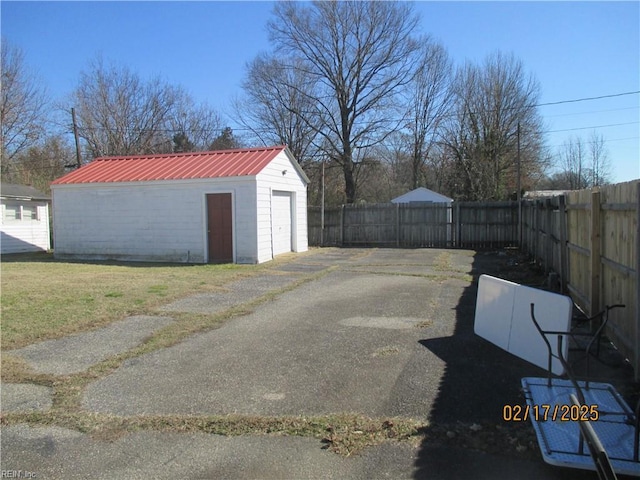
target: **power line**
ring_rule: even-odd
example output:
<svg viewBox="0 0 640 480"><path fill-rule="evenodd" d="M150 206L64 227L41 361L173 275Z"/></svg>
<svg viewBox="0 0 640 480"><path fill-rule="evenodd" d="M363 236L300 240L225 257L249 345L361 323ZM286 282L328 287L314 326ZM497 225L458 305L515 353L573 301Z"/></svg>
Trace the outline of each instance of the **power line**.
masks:
<svg viewBox="0 0 640 480"><path fill-rule="evenodd" d="M546 131L540 133L553 133L571 131L590 129L603 128L620 126L631 125L640 123L640 122L636 121L637 122L631 122L615 124L602 125L586 127L581 127L568 129L554 130Z"/></svg>
<svg viewBox="0 0 640 480"><path fill-rule="evenodd" d="M582 102L610 98L639 94L640 91L625 92L591 97L585 97L581 98L542 103L524 106L523 108L531 108L554 105ZM147 133L180 133L186 130L183 128L160 128L152 129L130 128L124 130L128 132ZM237 131L271 131L268 129L252 129L247 127L239 126L231 129ZM81 127L81 130L98 131L109 131L109 129L104 127ZM209 133L213 133L208 130L202 129L189 130L190 132ZM495 110L474 111L473 114L490 113ZM626 108L608 110L611 111L640 108L638 107L628 107ZM389 121L397 122L401 120L396 119ZM455 116L455 114L448 114L447 116ZM597 112L584 112L587 113L599 113ZM598 128L596 127L584 127L587 128ZM567 115L574 115L572 114L564 114Z"/></svg>
<svg viewBox="0 0 640 480"><path fill-rule="evenodd" d="M558 117L570 116L583 115L598 113L602 113L618 111L629 110L636 110L640 109L640 106L635 106L633 107L628 107L612 109L599 110L595 111L579 112L561 114L549 115L545 115L545 117L553 118Z"/></svg>
<svg viewBox="0 0 640 480"><path fill-rule="evenodd" d="M591 101L639 94L640 91L631 91L618 93L596 96L542 103L523 107L530 108ZM566 132L593 129L604 128L637 124L640 122L630 122L626 123L622 123L565 129L542 131L541 134ZM130 128L125 131L131 133L136 132L150 134L167 134L184 132L184 129L160 128L152 129ZM241 126L236 126L231 129L237 132L261 132L265 133L272 132L272 129L262 129L258 128L254 129ZM192 135L195 134L214 134L214 132L207 129L196 129L186 132ZM109 131L109 128L99 127L84 127L83 130L96 131ZM603 110L604 111L611 111L632 109L636 109L640 107L628 107L619 109ZM454 116L454 114L449 114L448 116ZM576 115L574 114L563 114L566 115ZM483 112L473 112L477 114ZM554 115L558 117L564 115Z"/></svg>
<svg viewBox="0 0 640 480"><path fill-rule="evenodd" d="M623 141L637 140L640 139L640 137L628 137L624 138L608 139L604 138L603 143L609 143ZM552 145L548 147L550 148L557 148L562 147L565 145L563 144L555 144L557 145ZM582 143L587 144L591 144L598 143L600 142L589 141L585 141Z"/></svg>
<svg viewBox="0 0 640 480"><path fill-rule="evenodd" d="M26 167L19 163L8 166L10 168L18 173L27 171L30 172L40 172L59 171L62 169L75 167L75 165L42 165L28 166ZM606 144L614 142L628 141L635 140L639 140L640 137L632 137L608 139L607 138L603 139L603 143ZM313 158L320 158L325 157L327 155L318 153L319 154L310 154L306 157ZM564 146L564 144L558 144L554 145L549 145L548 148L560 148ZM584 141L583 143L586 145L597 143L592 141Z"/></svg>
<svg viewBox="0 0 640 480"><path fill-rule="evenodd" d="M632 91L630 92L626 92L614 94L605 95L593 97L587 97L576 99L558 101L554 102L550 102L533 105L531 106L534 107L556 105L570 103L574 103L609 98L639 94L640 91Z"/></svg>

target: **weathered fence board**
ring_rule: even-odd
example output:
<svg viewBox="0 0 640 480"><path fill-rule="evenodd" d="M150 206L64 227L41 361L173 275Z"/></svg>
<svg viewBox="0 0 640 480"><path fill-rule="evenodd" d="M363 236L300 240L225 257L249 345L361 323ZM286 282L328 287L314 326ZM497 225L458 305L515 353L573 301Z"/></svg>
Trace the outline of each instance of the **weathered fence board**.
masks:
<svg viewBox="0 0 640 480"><path fill-rule="evenodd" d="M607 305L625 304L627 308L612 310L609 321L608 336L623 354L630 360L635 370L636 380L640 380L640 263L638 251L640 247L640 182L636 181L601 187L596 190L585 190L570 192L564 197L556 197L548 203L539 200L523 202L523 234L522 249L534 256L546 271L556 271L574 300L588 315L595 315ZM552 215L557 219L556 223L550 222Z"/></svg>
<svg viewBox="0 0 640 480"><path fill-rule="evenodd" d="M517 246L518 242L518 206L517 202L460 202L455 204L454 213L456 218L454 219L456 234L456 246L463 248L494 248L512 246Z"/></svg>
<svg viewBox="0 0 640 480"><path fill-rule="evenodd" d="M403 204L399 204L399 246L406 247L453 247L453 236L452 209L450 204L442 203L444 204L434 204L425 209L423 205Z"/></svg>
<svg viewBox="0 0 640 480"><path fill-rule="evenodd" d="M640 182L629 182L621 184L609 186L600 190L600 272L600 306L615 304L626 304L626 309L616 309L611 312L609 336L621 351L636 364L636 376L640 367L640 316L638 294L639 271L638 262L638 218L640 214Z"/></svg>
<svg viewBox="0 0 640 480"><path fill-rule="evenodd" d="M518 221L518 204L514 202L455 202L451 204L400 204L348 205L325 209L323 229L320 207L309 207L309 245L342 246L376 246L462 248L495 248L515 245L532 255L545 271L558 273L561 291L570 293L575 303L591 316L600 311L607 305L625 303L626 308L612 311L608 335L621 352L631 361L635 369L636 379L640 381L640 261L638 251L640 247L640 180L590 190L570 192L566 195L542 200L526 200L521 203L521 222Z"/></svg>
<svg viewBox="0 0 640 480"><path fill-rule="evenodd" d="M516 202L462 202L453 206L447 203L419 204L382 204L344 205L340 207L326 208L324 214L324 230L321 223L321 211L319 207L310 207L308 211L309 244L319 246L360 246L464 248L494 248L517 245L517 214L518 208Z"/></svg>
<svg viewBox="0 0 640 480"><path fill-rule="evenodd" d="M343 245L355 246L360 245L393 246L397 246L399 241L398 208L399 204L373 204L371 205L345 205L344 210Z"/></svg>
<svg viewBox="0 0 640 480"><path fill-rule="evenodd" d="M546 272L554 271L562 275L566 270L563 248L563 239L566 239L566 220L564 216L564 199L559 197L524 201L522 207L522 243L521 248L533 255ZM562 203L562 212L560 207Z"/></svg>
<svg viewBox="0 0 640 480"><path fill-rule="evenodd" d="M569 253L569 271L565 281L577 304L586 311L590 312L591 284L590 262L591 254L591 194L589 190L570 192L567 196L567 222Z"/></svg>

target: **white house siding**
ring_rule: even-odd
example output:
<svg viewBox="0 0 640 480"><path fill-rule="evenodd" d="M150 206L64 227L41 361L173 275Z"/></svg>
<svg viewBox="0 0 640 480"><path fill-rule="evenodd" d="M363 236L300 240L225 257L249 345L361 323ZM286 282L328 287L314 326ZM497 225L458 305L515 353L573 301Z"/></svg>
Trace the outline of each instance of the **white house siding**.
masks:
<svg viewBox="0 0 640 480"><path fill-rule="evenodd" d="M65 258L109 259L151 261L202 263L207 262L206 193L232 193L234 223L234 260L239 263L257 263L256 240L254 179L220 178L209 179L91 184L64 184L52 186L54 221L54 253L56 257Z"/></svg>
<svg viewBox="0 0 640 480"><path fill-rule="evenodd" d="M306 184L297 172L286 153L282 152L257 176L258 206L258 219L259 239L258 248L260 261L268 261L278 254L277 249L274 253L274 240L271 235L265 235L260 232L271 232L274 220L272 213L274 206L273 195L287 193L291 194L292 223L291 221L292 235L291 251L300 252L308 250L307 231L306 202Z"/></svg>
<svg viewBox="0 0 640 480"><path fill-rule="evenodd" d="M307 223L307 194L306 183L300 176L289 158L285 152L281 152L256 176L257 188L257 217L258 239L258 261L262 262L270 260L275 256L273 251L272 226L272 198L273 192L291 192L292 222L292 251L303 252L308 250Z"/></svg>
<svg viewBox="0 0 640 480"><path fill-rule="evenodd" d="M3 199L0 214L0 248L2 254L30 252L35 251L45 251L50 249L49 210L48 203L41 201L17 200ZM7 205L14 207L35 207L37 210L37 219L27 219L25 214L21 219L7 219L6 210Z"/></svg>

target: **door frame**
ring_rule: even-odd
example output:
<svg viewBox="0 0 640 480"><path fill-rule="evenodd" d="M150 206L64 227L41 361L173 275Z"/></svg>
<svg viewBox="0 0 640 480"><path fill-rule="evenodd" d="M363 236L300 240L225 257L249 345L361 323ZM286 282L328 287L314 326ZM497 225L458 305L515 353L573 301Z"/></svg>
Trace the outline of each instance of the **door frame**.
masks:
<svg viewBox="0 0 640 480"><path fill-rule="evenodd" d="M274 251L274 213L273 200L274 194L280 193L289 195L290 217L290 252L297 252L297 216L296 193L295 191L270 188L270 213L271 235L271 256L273 260L275 258Z"/></svg>
<svg viewBox="0 0 640 480"><path fill-rule="evenodd" d="M231 194L231 219L232 241L232 259L233 263L236 263L236 218L235 195L235 190L219 190L217 191L209 191L205 192L202 198L203 206L203 242L205 263L210 264L209 251L209 244L208 223L209 219L208 214L208 206L207 197L208 195L223 194Z"/></svg>

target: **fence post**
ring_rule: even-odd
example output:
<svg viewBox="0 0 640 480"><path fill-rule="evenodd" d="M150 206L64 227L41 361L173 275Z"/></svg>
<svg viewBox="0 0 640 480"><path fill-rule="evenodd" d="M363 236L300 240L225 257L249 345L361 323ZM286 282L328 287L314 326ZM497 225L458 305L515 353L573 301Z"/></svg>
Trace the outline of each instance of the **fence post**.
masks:
<svg viewBox="0 0 640 480"><path fill-rule="evenodd" d="M590 263L591 275L590 298L590 315L592 316L601 310L600 299L601 269L601 240L600 191L594 191L591 195L591 223L590 227L591 233ZM596 326L592 326L594 329Z"/></svg>
<svg viewBox="0 0 640 480"><path fill-rule="evenodd" d="M545 274L549 274L551 270L552 266L552 260L553 256L552 253L553 245L551 223L552 225L552 215L553 211L552 209L551 200L548 198L544 200L544 218L545 240L544 251L545 263L544 268Z"/></svg>
<svg viewBox="0 0 640 480"><path fill-rule="evenodd" d="M461 234L460 211L460 202L456 202L456 207L455 212L456 216L455 223L455 233L456 233L455 237L456 247L458 248L462 248L461 245Z"/></svg>
<svg viewBox="0 0 640 480"><path fill-rule="evenodd" d="M566 284L570 283L568 278L569 272L568 265L567 238L566 199L565 195L560 195L558 199L559 227L559 234L560 248L559 252L560 258L560 270L559 274L560 280L560 290L564 295Z"/></svg>
<svg viewBox="0 0 640 480"><path fill-rule="evenodd" d="M400 203L396 203L396 247L400 247Z"/></svg>
<svg viewBox="0 0 640 480"><path fill-rule="evenodd" d="M520 194L520 188L518 191L518 223L517 234L518 238L517 242L520 249L522 250L523 240L523 201Z"/></svg>
<svg viewBox="0 0 640 480"><path fill-rule="evenodd" d="M538 265L538 260L540 256L538 250L538 241L539 237L538 226L538 221L539 199L534 200L532 218L532 235L533 233L532 241L532 245L534 261Z"/></svg>
<svg viewBox="0 0 640 480"><path fill-rule="evenodd" d="M344 245L344 215L345 205L343 204L341 205L340 216L340 246L343 247Z"/></svg>

